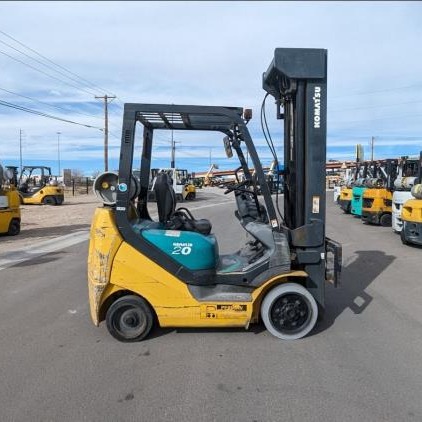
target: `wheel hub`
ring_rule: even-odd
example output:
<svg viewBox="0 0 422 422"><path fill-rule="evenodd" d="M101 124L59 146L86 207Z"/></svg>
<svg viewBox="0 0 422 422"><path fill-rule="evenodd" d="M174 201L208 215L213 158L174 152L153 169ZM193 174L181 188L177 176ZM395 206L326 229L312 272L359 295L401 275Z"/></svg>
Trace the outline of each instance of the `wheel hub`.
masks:
<svg viewBox="0 0 422 422"><path fill-rule="evenodd" d="M119 321L118 327L121 332L127 335L134 335L140 332L144 329L145 322L142 317L137 311L136 309L126 309L121 315Z"/></svg>
<svg viewBox="0 0 422 422"><path fill-rule="evenodd" d="M272 322L277 329L281 331L295 332L301 329L308 321L311 315L309 311L309 306L305 298L292 292L291 294L287 294L277 299L274 303L270 312Z"/></svg>

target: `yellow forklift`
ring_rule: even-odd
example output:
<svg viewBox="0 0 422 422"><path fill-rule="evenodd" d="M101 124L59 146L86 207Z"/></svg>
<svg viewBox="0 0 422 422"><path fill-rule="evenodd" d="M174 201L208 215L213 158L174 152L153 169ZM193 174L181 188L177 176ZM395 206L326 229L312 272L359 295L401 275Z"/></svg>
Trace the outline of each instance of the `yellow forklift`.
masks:
<svg viewBox="0 0 422 422"><path fill-rule="evenodd" d="M64 190L52 176L50 167L42 166L23 166L18 183L18 188L22 204L30 204L61 205L64 200Z"/></svg>
<svg viewBox="0 0 422 422"><path fill-rule="evenodd" d="M374 178L367 180L366 185L367 188L363 194L362 210L361 219L363 223L379 225L386 227L391 227L392 223L392 202L395 178L397 178L398 160L387 159L385 168L379 165L374 164Z"/></svg>
<svg viewBox="0 0 422 422"><path fill-rule="evenodd" d="M251 117L250 111L235 107L201 106L154 104L125 104L118 177L104 174L97 184L97 193L104 205L96 209L91 225L88 262L88 279L90 311L95 326L104 320L111 335L123 342L139 341L147 337L154 325L165 327L245 327L262 320L268 331L280 339L299 339L311 332L325 307L325 282L330 281L337 285L341 270L341 245L325 237L326 203L325 174L326 152L326 89L327 51L320 49L304 49L276 48L274 59L263 76L264 100L271 95L275 100L278 119L284 119L284 213L277 214L259 157L246 125ZM219 255L217 237L212 234L212 223L208 220L195 217L185 208L176 208L175 193L168 175L164 172L159 174L154 187L158 212L158 221L151 218L148 209L148 190L154 135L157 130L207 131L222 136L228 158L235 152L240 165L237 171L237 183L227 189L225 194L234 194L235 214L239 225L249 236L249 240L227 255ZM141 156L139 189L132 180L133 162ZM135 151L135 131L142 127L143 131L143 144ZM255 177L249 172L246 151L255 168ZM257 185L261 188L263 204L258 200ZM167 116L174 116L171 125Z"/></svg>
<svg viewBox="0 0 422 422"><path fill-rule="evenodd" d="M420 181L420 177L422 158L422 150L419 157L411 157L405 156L400 158L398 168L397 176L394 182L394 191L392 199L392 228L395 233L399 233L402 231L403 223L401 219L403 205L410 199L414 198L411 192L412 187Z"/></svg>
<svg viewBox="0 0 422 422"><path fill-rule="evenodd" d="M20 199L19 194L14 183L13 183L15 176L12 169L8 168L4 169L0 164L0 234L5 234L13 236L20 233L21 218L20 203Z"/></svg>
<svg viewBox="0 0 422 422"><path fill-rule="evenodd" d="M349 214L351 213L352 206L353 190L354 182L358 179L360 168L358 160L356 163L356 167L352 169L351 175L345 182L345 186L340 190L340 194L338 197L337 201L340 207L344 213Z"/></svg>
<svg viewBox="0 0 422 422"><path fill-rule="evenodd" d="M421 152L418 166L419 172L415 185L412 187L411 192L413 198L406 201L403 206L401 215L402 225L402 229L400 233L403 244L409 244L422 245L422 152Z"/></svg>
<svg viewBox="0 0 422 422"><path fill-rule="evenodd" d="M194 200L196 197L196 188L192 181L190 180L191 178L186 169L167 168L163 168L159 169L153 168L155 169L151 169L150 181L150 185L148 195L148 200L155 201L155 192L154 188L157 177L159 174L165 172L169 177L172 182L173 187L176 197L176 201ZM137 174L140 172L136 172Z"/></svg>

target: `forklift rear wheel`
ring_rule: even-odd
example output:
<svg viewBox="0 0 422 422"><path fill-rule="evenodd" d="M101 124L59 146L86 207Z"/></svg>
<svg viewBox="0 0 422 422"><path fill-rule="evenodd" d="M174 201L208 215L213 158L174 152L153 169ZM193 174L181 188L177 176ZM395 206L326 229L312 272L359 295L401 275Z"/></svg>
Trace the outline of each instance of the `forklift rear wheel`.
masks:
<svg viewBox="0 0 422 422"><path fill-rule="evenodd" d="M392 225L392 219L391 214L383 214L380 219L380 225L384 227L391 227Z"/></svg>
<svg viewBox="0 0 422 422"><path fill-rule="evenodd" d="M279 338L285 340L292 340L299 339L307 335L314 327L316 323L318 315L318 307L315 300L309 291L299 284L293 283L287 283L274 287L265 297L261 306L261 316L266 328L270 333Z"/></svg>
<svg viewBox="0 0 422 422"><path fill-rule="evenodd" d="M109 308L106 315L106 322L108 330L113 337L122 342L133 342L142 340L148 335L152 328L153 324L153 314L150 307L146 301L140 297L133 295L127 295L116 300Z"/></svg>
<svg viewBox="0 0 422 422"><path fill-rule="evenodd" d="M8 235L13 236L18 235L20 232L20 221L17 219L12 219L9 225L8 231Z"/></svg>
<svg viewBox="0 0 422 422"><path fill-rule="evenodd" d="M56 205L56 199L52 196L45 196L42 201L44 205Z"/></svg>

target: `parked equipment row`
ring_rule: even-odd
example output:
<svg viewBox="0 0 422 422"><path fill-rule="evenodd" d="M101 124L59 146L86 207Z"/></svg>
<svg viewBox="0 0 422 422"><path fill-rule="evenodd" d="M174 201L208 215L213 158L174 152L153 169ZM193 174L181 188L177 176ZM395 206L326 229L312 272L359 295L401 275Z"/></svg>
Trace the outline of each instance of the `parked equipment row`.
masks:
<svg viewBox="0 0 422 422"><path fill-rule="evenodd" d="M363 223L385 226L391 226L394 232L399 233L404 244L410 243L422 245L422 151L419 158L402 157L398 160L387 160L385 166L380 166L377 162L361 163L357 160L356 167L346 175L345 186L336 188L334 199L345 213L360 217Z"/></svg>

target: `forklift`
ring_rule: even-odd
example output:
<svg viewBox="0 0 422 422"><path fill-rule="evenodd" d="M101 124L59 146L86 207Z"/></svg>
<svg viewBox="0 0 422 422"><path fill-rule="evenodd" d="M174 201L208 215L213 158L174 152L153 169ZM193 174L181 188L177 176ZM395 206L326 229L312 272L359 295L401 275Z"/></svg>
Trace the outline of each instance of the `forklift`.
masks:
<svg viewBox="0 0 422 422"><path fill-rule="evenodd" d="M20 232L21 221L20 200L19 194L14 183L15 174L11 168L4 169L0 164L0 234L6 234L12 236L18 235Z"/></svg>
<svg viewBox="0 0 422 422"><path fill-rule="evenodd" d="M392 223L392 192L394 188L394 182L397 175L398 160L387 159L385 168L377 165L374 171L375 171L374 178L368 180L366 184L367 188L363 195L362 215L361 219L364 224L369 224L380 225L384 227L391 227Z"/></svg>
<svg viewBox="0 0 422 422"><path fill-rule="evenodd" d="M64 189L58 185L57 181L52 176L50 167L42 166L23 166L18 183L18 188L22 204L55 205L62 205L64 198Z"/></svg>
<svg viewBox="0 0 422 422"><path fill-rule="evenodd" d="M363 203L363 195L367 188L368 181L372 179L377 170L376 163L372 162L371 163L365 162L363 165L363 170L361 176L356 180L352 189L351 214L355 216L361 217L362 213Z"/></svg>
<svg viewBox="0 0 422 422"><path fill-rule="evenodd" d="M344 213L349 214L351 213L351 205L353 193L353 186L355 182L358 177L359 171L359 166L357 162L355 167L352 171L351 177L345 181L345 186L340 190L340 194L338 197L337 201L340 207Z"/></svg>
<svg viewBox="0 0 422 422"><path fill-rule="evenodd" d="M267 330L277 338L291 340L302 338L311 332L325 308L325 282L330 281L337 287L341 271L341 245L325 236L326 192L325 188L327 81L327 51L322 49L277 48L269 69L263 74L264 102L269 95L274 97L278 119L284 119L284 213L277 214L259 157L247 127L252 112L239 107L151 104L125 104L124 109L118 178L112 179L105 173L105 183L98 182L98 197L108 199L95 211L91 226L88 259L88 284L90 311L93 323L97 326L104 320L110 334L119 341L132 342L146 338L155 324L161 327L247 327L262 320ZM238 246L231 254L219 255L218 240L212 233L212 222L192 215L186 208L176 208L175 194L167 173L158 174L155 186L158 214L158 221L152 219L148 210L148 188L155 130L207 131L222 136L227 157L235 154L239 162L237 183L227 188L225 194L234 194L235 214L239 225L250 236L246 243ZM132 189L132 166L136 157L141 157L139 189ZM143 140L140 150L134 151L136 130L143 127ZM253 163L256 178L252 177L246 158L246 151ZM256 192L258 184L262 192L261 203Z"/></svg>
<svg viewBox="0 0 422 422"><path fill-rule="evenodd" d="M403 225L400 233L402 242L404 244L413 244L422 246L422 153L421 151L418 167L418 175L414 185L411 190L413 198L406 201L403 205L401 216L401 218Z"/></svg>
<svg viewBox="0 0 422 422"><path fill-rule="evenodd" d="M155 183L159 174L164 172L167 173L172 183L174 191L176 196L176 200L182 202L186 200L194 200L196 197L196 188L191 179L186 169L166 168L159 169L152 169L150 177L150 185L148 195L148 201L156 201L154 186L155 188Z"/></svg>
<svg viewBox="0 0 422 422"><path fill-rule="evenodd" d="M398 175L394 182L394 191L392 199L392 228L395 233L399 233L402 231L403 223L401 218L402 210L404 203L410 199L414 199L411 192L412 187L420 180L420 167L422 160L422 150L419 158L401 157L398 166Z"/></svg>

